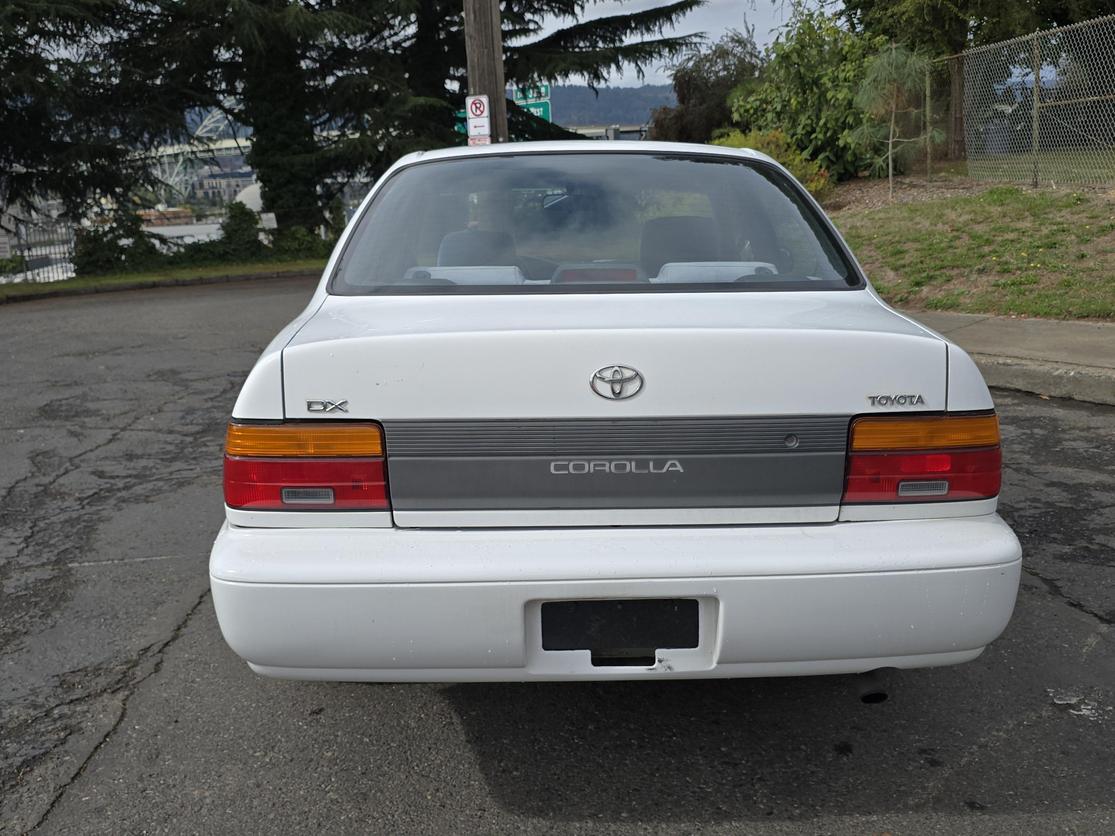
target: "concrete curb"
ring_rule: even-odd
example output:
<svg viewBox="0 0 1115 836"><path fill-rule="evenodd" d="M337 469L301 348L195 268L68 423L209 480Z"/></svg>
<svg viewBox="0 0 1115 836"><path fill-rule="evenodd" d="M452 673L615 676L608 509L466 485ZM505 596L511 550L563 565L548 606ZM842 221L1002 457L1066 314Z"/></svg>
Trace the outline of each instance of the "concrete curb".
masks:
<svg viewBox="0 0 1115 836"><path fill-rule="evenodd" d="M260 273L154 279L139 279L132 281L82 287L56 287L36 293L6 297L0 295L0 305L18 303L69 296L82 296L100 293L109 293L143 289L228 283L281 278L319 280L321 271L300 271L279 271Z"/></svg>
<svg viewBox="0 0 1115 836"><path fill-rule="evenodd" d="M1093 403L1115 405L1115 323L1013 317L933 311L911 311L908 315L956 343L970 355L980 368L989 386Z"/></svg>
<svg viewBox="0 0 1115 836"><path fill-rule="evenodd" d="M979 367L989 387L1006 389L1100 404L1115 405L1115 372L1099 367L1047 362L1011 357L972 353L972 357Z"/></svg>

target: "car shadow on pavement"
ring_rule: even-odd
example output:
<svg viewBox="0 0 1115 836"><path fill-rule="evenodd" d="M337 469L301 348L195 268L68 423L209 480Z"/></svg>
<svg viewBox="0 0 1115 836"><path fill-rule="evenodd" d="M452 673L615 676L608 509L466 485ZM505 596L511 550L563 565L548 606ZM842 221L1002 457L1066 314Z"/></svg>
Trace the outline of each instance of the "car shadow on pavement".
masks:
<svg viewBox="0 0 1115 836"><path fill-rule="evenodd" d="M559 821L638 821L814 820L816 816L928 812L973 816L1025 809L1048 811L1070 803L1073 775L1053 777L1034 752L1034 734L1060 733L1061 718L1006 693L987 690L988 666L977 664L933 671L888 671L884 678L891 699L878 705L860 702L857 677L841 676L754 680L451 686L444 693L461 718L493 797L510 813Z"/></svg>
<svg viewBox="0 0 1115 836"><path fill-rule="evenodd" d="M880 771L865 737L869 727L901 713L891 705L861 703L854 676L794 679L454 686L445 693L462 719L492 793L504 807L520 814L557 819L702 820L784 817L816 807L858 812L895 805L896 775ZM907 729L914 739L892 741L893 748L907 750L903 771L930 774L932 765L918 762L917 750L927 746L920 733Z"/></svg>

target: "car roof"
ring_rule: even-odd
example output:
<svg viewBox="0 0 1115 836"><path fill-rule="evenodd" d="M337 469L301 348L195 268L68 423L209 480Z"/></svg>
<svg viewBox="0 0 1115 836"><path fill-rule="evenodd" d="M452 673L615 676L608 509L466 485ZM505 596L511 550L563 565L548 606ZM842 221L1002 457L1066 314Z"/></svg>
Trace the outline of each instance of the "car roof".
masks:
<svg viewBox="0 0 1115 836"><path fill-rule="evenodd" d="M416 162L467 157L518 154L528 153L535 154L578 152L583 153L602 153L633 152L659 154L663 153L714 156L731 156L775 162L768 156L750 149L699 144L652 141L623 141L563 140L559 141L515 142L469 147L454 147L414 152L403 157L392 168L408 165Z"/></svg>

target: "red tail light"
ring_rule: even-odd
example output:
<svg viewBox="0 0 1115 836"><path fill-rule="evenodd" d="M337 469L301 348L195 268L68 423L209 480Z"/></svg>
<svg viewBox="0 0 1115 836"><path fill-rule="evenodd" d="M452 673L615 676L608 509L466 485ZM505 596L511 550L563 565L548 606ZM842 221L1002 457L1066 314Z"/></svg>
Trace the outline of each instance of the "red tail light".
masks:
<svg viewBox="0 0 1115 836"><path fill-rule="evenodd" d="M376 424L340 424L321 422L308 422L296 424L266 425L229 424L224 463L224 491L226 504L232 508L258 510L387 510L389 506L383 454L382 431Z"/></svg>
<svg viewBox="0 0 1115 836"><path fill-rule="evenodd" d="M997 496L1001 485L1001 455L997 417L992 415L867 417L853 421L843 503L895 503L982 499Z"/></svg>

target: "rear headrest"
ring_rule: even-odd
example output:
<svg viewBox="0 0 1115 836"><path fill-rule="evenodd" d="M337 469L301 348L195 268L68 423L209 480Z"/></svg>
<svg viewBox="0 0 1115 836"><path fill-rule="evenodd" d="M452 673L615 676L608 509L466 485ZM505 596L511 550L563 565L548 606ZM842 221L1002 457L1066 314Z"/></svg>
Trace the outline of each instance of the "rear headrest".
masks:
<svg viewBox="0 0 1115 836"><path fill-rule="evenodd" d="M511 235L503 231L479 230L460 230L446 234L440 243L437 258L437 266L513 266L515 262L515 246Z"/></svg>
<svg viewBox="0 0 1115 836"><path fill-rule="evenodd" d="M646 222L643 227L641 245L641 265L648 276L657 276L663 264L674 262L709 261L720 261L721 257L717 226L712 218L694 216L659 217Z"/></svg>

